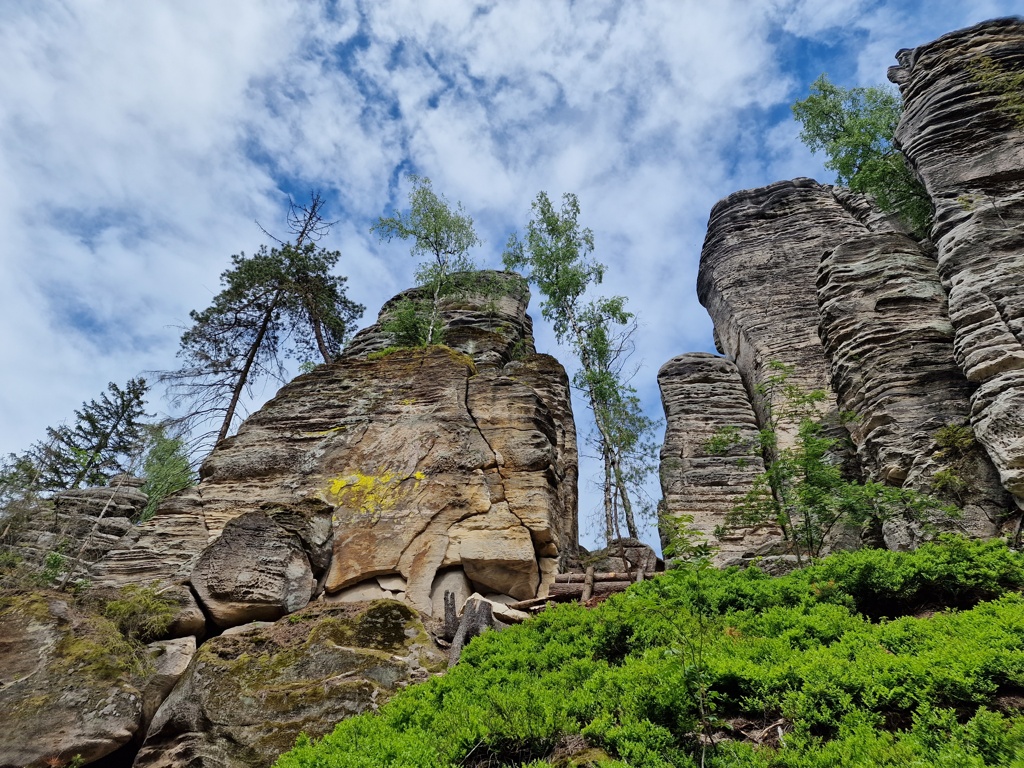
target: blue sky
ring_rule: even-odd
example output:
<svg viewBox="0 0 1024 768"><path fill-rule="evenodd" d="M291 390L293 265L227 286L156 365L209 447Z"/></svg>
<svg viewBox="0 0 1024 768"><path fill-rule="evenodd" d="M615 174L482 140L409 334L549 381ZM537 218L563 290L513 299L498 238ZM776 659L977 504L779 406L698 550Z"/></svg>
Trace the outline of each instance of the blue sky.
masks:
<svg viewBox="0 0 1024 768"><path fill-rule="evenodd" d="M302 198L315 187L327 196L336 226L323 244L340 250L352 297L367 306L366 324L384 300L411 284L415 264L404 243L380 244L368 231L375 218L405 200L407 172L426 174L451 201L462 201L486 243L474 254L482 266L497 266L508 232L524 226L537 191L578 194L584 222L595 231L598 258L610 265L604 291L627 294L641 322L636 359L645 363L634 381L652 417L661 412L654 374L676 353L712 349L710 320L695 298L695 274L707 216L715 201L736 190L796 176L832 179L800 143L788 107L822 71L842 85L882 85L895 52L984 19L1019 12L1019 3L1002 1L732 0L500 0L341 0L337 2L233 0L9 0L0 7L0 234L0 452L21 450L106 387L148 370L171 367L188 310L207 307L232 253L254 251L265 238L253 221L282 232L288 196ZM581 522L591 532L597 499L584 480ZM538 346L568 361L543 323L537 322ZM586 432L585 408L576 406L581 429ZM166 407L154 392L152 411Z"/></svg>

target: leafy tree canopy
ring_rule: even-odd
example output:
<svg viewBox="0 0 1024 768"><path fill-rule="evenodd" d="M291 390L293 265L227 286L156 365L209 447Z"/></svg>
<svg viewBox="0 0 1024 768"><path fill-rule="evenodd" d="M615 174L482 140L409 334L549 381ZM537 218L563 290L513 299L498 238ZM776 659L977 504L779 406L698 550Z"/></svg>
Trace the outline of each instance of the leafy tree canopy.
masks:
<svg viewBox="0 0 1024 768"><path fill-rule="evenodd" d="M593 232L578 223L580 208L576 195L564 194L561 209L557 211L545 192L539 193L532 206L534 216L527 225L525 239L511 235L503 258L506 268L525 271L527 279L538 287L543 297L541 315L552 323L558 342L568 343L582 365L572 381L586 395L597 429L596 445L604 466L604 508L607 539L618 538L620 516L624 517L629 537L639 537L634 506L643 496L642 485L654 469L653 421L646 417L624 367L632 350L632 335L636 327L633 314L626 310L625 297L584 299L589 287L602 282L605 266L591 257L594 247Z"/></svg>
<svg viewBox="0 0 1024 768"><path fill-rule="evenodd" d="M150 499L141 516L142 520L147 520L153 515L166 497L195 483L195 474L192 470L184 441L179 437L169 436L166 425L156 424L146 426L148 446L142 465L142 473L145 478L145 482L141 489Z"/></svg>
<svg viewBox="0 0 1024 768"><path fill-rule="evenodd" d="M824 73L810 87L810 96L792 106L795 117L802 124L801 139L813 151L824 151L827 157L825 167L837 173L836 182L856 191L872 195L883 210L897 214L914 233L925 236L931 224L932 210L930 201L920 182L914 177L903 156L892 142L902 109L902 101L895 89L880 87L859 87L847 89L833 84Z"/></svg>
<svg viewBox="0 0 1024 768"><path fill-rule="evenodd" d="M441 342L440 305L444 299L464 292L473 287L459 278L477 268L467 254L470 249L481 244L474 228L473 219L465 212L461 203L451 204L444 196L434 192L430 178L410 175L409 209L378 220L370 229L384 242L395 238L412 241L410 252L414 258L423 258L416 272L417 283L427 289L430 296L429 302L406 299L393 309L391 322L385 328L393 334L397 343L404 346L430 345Z"/></svg>

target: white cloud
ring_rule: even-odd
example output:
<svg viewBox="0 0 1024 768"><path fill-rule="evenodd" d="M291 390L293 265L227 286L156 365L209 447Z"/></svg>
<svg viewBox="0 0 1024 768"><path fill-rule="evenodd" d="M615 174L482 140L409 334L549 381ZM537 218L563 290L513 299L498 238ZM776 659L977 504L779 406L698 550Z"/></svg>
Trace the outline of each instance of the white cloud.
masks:
<svg viewBox="0 0 1024 768"><path fill-rule="evenodd" d="M367 304L367 323L384 300L410 283L414 265L403 243L380 244L367 231L375 217L404 199L403 172L416 169L475 216L486 242L480 258L494 267L509 230L524 225L535 192L576 192L598 240L598 256L609 263L608 290L627 293L643 324L636 356L647 364L636 381L652 414L660 412L653 375L663 361L686 350L710 348L710 323L694 297L696 267L708 213L714 201L737 188L820 171L820 163L792 141L796 131L777 108L793 99L807 65L820 72L833 62L877 82L897 47L924 42L955 24L1010 11L1010 2L913 4L843 0L569 2L565 0L342 0L338 3L270 0L40 1L0 9L0 270L0 317L6 328L0 343L0 452L21 449L113 381L122 382L146 368L173 367L178 334L189 310L208 304L231 253L254 250L263 238L253 221L279 230L286 196L318 186L336 197L339 223L325 244L342 250L352 298ZM787 35L805 42L822 63L785 60L777 41ZM537 322L538 344L552 346L551 332Z"/></svg>

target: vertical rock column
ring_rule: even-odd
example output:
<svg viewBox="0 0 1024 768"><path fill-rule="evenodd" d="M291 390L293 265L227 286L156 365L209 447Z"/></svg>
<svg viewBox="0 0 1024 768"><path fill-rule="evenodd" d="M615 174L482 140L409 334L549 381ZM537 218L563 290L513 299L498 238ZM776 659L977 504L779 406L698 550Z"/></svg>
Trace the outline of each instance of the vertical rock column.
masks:
<svg viewBox="0 0 1024 768"><path fill-rule="evenodd" d="M969 386L953 359L953 330L946 311L946 298L932 258L925 254L920 245L905 235L893 232L864 234L853 238L826 254L820 265L818 292L821 319L820 334L831 368L831 380L841 408L856 415L847 425L865 472L875 480L933 493L936 471L957 472L970 485L950 498L965 509L959 524L973 536L992 536L1009 503L994 469L983 452L973 450L956 457L943 457L934 436L942 427L965 425L970 415ZM919 526L891 519L882 525L888 548L901 549L916 544L920 534Z"/></svg>
<svg viewBox="0 0 1024 768"><path fill-rule="evenodd" d="M735 193L719 202L712 210L698 272L698 297L713 319L721 352L735 361L748 391L753 393L773 375L770 365L774 360L793 366L795 372L789 382L806 391L828 388L828 370L818 332L818 308L814 290L821 256L849 238L871 231L836 200L829 188L809 179L797 179ZM769 407L781 405L779 393L770 404L755 398L754 407L761 425L768 423ZM785 447L793 438L797 424L780 424L780 443Z"/></svg>
<svg viewBox="0 0 1024 768"><path fill-rule="evenodd" d="M691 516L690 528L709 543L717 546L716 565L730 565L748 557L766 553L782 536L775 525L733 529L719 537L716 533L738 501L753 488L754 479L765 470L758 442L758 428L754 413L736 365L726 359L706 353L691 353L675 357L659 369L658 380L666 416L666 433L661 455L661 482L664 500L663 517ZM708 441L716 436L722 450L709 450ZM663 547L668 544L663 527Z"/></svg>
<svg viewBox="0 0 1024 768"><path fill-rule="evenodd" d="M1024 101L1010 79L1024 71L1024 22L1016 18L986 22L942 37L932 43L896 54L900 65L890 69L888 77L900 86L905 108L895 139L923 182L937 210L931 237L938 248L938 273L949 294L949 314L955 332L955 358L973 387L971 419L975 434L992 458L1005 488L1024 506L1024 132L1018 108Z"/></svg>

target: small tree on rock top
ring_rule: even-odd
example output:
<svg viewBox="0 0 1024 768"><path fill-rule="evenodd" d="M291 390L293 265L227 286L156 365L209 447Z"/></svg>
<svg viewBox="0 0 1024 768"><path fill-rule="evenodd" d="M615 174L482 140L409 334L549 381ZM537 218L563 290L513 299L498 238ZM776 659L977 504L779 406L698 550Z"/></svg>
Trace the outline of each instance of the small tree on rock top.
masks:
<svg viewBox="0 0 1024 768"><path fill-rule="evenodd" d="M392 322L386 327L402 346L430 345L441 342L441 324L440 309L443 299L468 289L461 277L476 268L468 254L469 248L482 244L474 229L473 220L458 202L453 207L444 196L434 192L429 178L410 175L412 186L409 196L409 209L378 220L371 228L385 242L393 239L412 240L411 255L416 258L426 257L417 269L416 280L430 295L429 306L425 307L410 299L400 303L392 312Z"/></svg>

